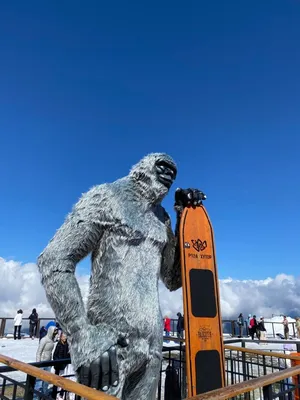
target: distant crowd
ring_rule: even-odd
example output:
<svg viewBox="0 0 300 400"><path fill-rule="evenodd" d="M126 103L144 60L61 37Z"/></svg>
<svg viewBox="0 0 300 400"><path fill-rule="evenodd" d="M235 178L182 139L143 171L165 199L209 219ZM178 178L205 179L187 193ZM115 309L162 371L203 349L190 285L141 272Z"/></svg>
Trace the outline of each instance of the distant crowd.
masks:
<svg viewBox="0 0 300 400"><path fill-rule="evenodd" d="M35 307L29 316L29 334L32 339L39 337L39 344L36 355L36 362L56 360L62 360L70 358L69 347L67 337L59 325L56 321L50 321L47 325L40 328L38 336L37 332L39 317ZM249 314L246 320L241 312L236 321L238 328L238 337L249 336L254 340L255 336L259 340L265 340L267 332L263 315L259 319L254 315ZM174 336L176 334L179 339L183 339L184 325L184 317L179 311L177 314L177 320L173 320L173 326L171 327L172 321L167 314L164 318L164 335L170 338L171 332ZM22 309L19 309L14 319L14 340L21 339L21 331L23 315ZM53 370L58 375L71 375L75 372L67 370L73 366L64 364ZM283 339L289 339L290 335L289 322L286 316L283 316L282 322L284 335L281 335ZM45 394L49 394L48 382L38 382L36 388ZM67 398L70 395L65 393L62 389L58 387L57 399ZM296 318L296 333L298 338L300 338L300 318ZM42 369L50 371L52 367L46 367Z"/></svg>
<svg viewBox="0 0 300 400"><path fill-rule="evenodd" d="M20 308L14 318L14 340L19 339L21 339L21 331L23 316L23 310L21 309ZM28 318L29 318L29 335L33 340L35 336L36 338L36 332L38 320L38 315L36 310L35 307L32 311L32 312Z"/></svg>
<svg viewBox="0 0 300 400"><path fill-rule="evenodd" d="M238 328L238 336L243 337L244 335L249 336L254 340L255 336L258 340L262 340L266 339L267 331L265 325L265 320L263 316L258 319L255 315L249 314L246 320L241 312L236 321ZM184 323L184 316L178 311L176 326L171 327L171 318L166 314L164 318L164 336L170 336L171 332L177 335L178 338L183 339ZM33 340L37 335L37 326L39 318L38 314L35 308L34 308L29 316L29 335ZM23 313L22 309L19 309L14 319L14 339L21 339L21 332ZM283 316L282 324L284 333L283 338L288 340L290 336L289 322L286 316ZM46 335L49 323L46 327L42 326L40 329L39 334L40 339ZM300 337L300 318L296 318L296 334L299 339ZM57 324L57 328L60 329L60 328Z"/></svg>
<svg viewBox="0 0 300 400"><path fill-rule="evenodd" d="M54 321L50 321L46 326L41 328L39 345L37 350L36 357L36 362L49 361L54 360L54 361L70 359L69 345L66 334L61 329L58 323ZM73 375L72 365L63 363L53 368L56 375L64 376L67 375ZM74 398L74 394L67 393L61 388L52 388L52 397L58 399L56 400L65 399L70 400ZM35 388L45 394L49 394L49 384L45 381L43 381L38 383ZM44 367L43 369L49 372L51 371L51 367ZM53 397L53 391L57 391Z"/></svg>
<svg viewBox="0 0 300 400"><path fill-rule="evenodd" d="M237 319L237 323L239 330L239 337L243 337L245 328L246 328L246 334L250 336L253 341L255 336L259 340L265 340L266 338L267 331L265 327L265 320L263 316L260 317L258 321L256 315L249 314L246 322L241 312ZM286 316L284 316L282 321L284 333L283 338L287 340L290 336L289 322ZM300 338L300 318L296 318L296 330L297 338ZM280 334L277 335L280 336Z"/></svg>
<svg viewBox="0 0 300 400"><path fill-rule="evenodd" d="M28 318L29 320L29 335L33 340L37 335L37 326L39 318L38 314L35 308L34 308ZM21 308L17 313L14 319L14 339L21 339L21 328L22 326L23 312ZM184 318L182 314L178 311L177 316L178 318L176 324L176 334L178 338L183 339L184 323ZM171 327L171 320L167 314L164 318L164 332L165 336L170 336L170 331L174 332L174 325L172 330ZM41 327L38 335L40 339L46 335L51 322L44 326ZM58 323L56 323L57 328L60 329Z"/></svg>
<svg viewBox="0 0 300 400"><path fill-rule="evenodd" d="M61 360L70 358L68 339L64 332L62 330L58 322L54 320L47 323L47 325L41 327L37 333L39 317L36 309L34 308L29 316L29 334L31 339L39 337L39 345L36 354L36 361L38 362L56 360ZM176 334L179 339L183 339L184 323L184 316L178 311L176 321L172 321L168 316L164 316L164 335L169 336L172 334ZM19 309L14 319L14 340L21 339L21 331L23 315L23 311ZM54 369L54 372L59 375L73 375L72 366L63 364L58 368ZM51 390L53 391L45 381L38 381L36 384L35 389L49 396ZM70 399L71 393L66 393L60 388L57 389L56 399ZM51 367L44 367L43 370L51 371Z"/></svg>
<svg viewBox="0 0 300 400"><path fill-rule="evenodd" d="M64 360L70 358L69 346L66 334L61 329L58 322L54 320L47 323L47 325L40 328L39 335L39 345L36 354L36 361L41 362L55 360ZM49 384L45 381L37 381L35 389L45 394L49 394L50 389L53 397L53 390L57 391L54 398L58 400L66 399L71 400L74 398L74 394L67 393L61 388L55 388L49 389ZM29 317L29 335L33 340L37 335L38 314L35 307ZM14 340L21 339L21 330L23 314L23 310L19 309L14 319ZM73 375L72 365L63 363L53 368L55 375ZM52 368L50 367L43 367L42 369L50 372Z"/></svg>
<svg viewBox="0 0 300 400"><path fill-rule="evenodd" d="M178 318L176 324L176 334L179 339L183 339L184 323L184 319L183 315L179 312L178 311L177 316ZM166 336L170 336L170 333L175 331L174 327L174 325L172 330L171 328L171 320L168 315L165 315L164 320L164 335Z"/></svg>

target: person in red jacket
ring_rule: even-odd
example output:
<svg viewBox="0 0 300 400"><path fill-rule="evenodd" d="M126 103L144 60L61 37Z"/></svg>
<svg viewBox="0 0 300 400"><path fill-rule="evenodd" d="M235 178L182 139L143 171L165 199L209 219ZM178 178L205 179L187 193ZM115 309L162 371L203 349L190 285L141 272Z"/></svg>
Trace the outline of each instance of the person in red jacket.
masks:
<svg viewBox="0 0 300 400"><path fill-rule="evenodd" d="M171 324L171 319L167 316L165 316L164 321L164 326L165 336L170 336Z"/></svg>
<svg viewBox="0 0 300 400"><path fill-rule="evenodd" d="M256 318L256 315L253 315L253 317L250 321L250 329L249 329L252 340L254 340L254 336L256 333L256 336L259 340L259 337L257 333L258 325Z"/></svg>

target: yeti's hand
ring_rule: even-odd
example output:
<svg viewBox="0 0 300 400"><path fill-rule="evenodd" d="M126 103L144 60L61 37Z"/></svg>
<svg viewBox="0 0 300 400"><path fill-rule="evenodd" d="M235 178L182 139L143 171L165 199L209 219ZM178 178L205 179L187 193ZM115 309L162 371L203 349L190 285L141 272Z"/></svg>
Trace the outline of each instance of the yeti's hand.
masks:
<svg viewBox="0 0 300 400"><path fill-rule="evenodd" d="M128 346L128 340L124 337L120 335L118 336L113 334L110 329L103 326L90 326L84 328L72 335L71 348L71 359L78 376L78 382L82 384L98 390L107 391L111 386L116 387L119 383L119 371L117 357L117 346L124 347Z"/></svg>
<svg viewBox="0 0 300 400"><path fill-rule="evenodd" d="M189 189L184 189L178 188L175 193L175 210L181 212L182 212L185 207L191 207L189 206L195 207L201 205L202 201L206 199L206 195L201 191L197 189L187 188Z"/></svg>

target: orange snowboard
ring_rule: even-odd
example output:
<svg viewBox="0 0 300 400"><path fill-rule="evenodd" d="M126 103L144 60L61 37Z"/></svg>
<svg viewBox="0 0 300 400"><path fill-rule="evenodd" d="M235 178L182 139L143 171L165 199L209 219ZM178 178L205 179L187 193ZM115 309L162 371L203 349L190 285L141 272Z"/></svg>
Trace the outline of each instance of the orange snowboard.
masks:
<svg viewBox="0 0 300 400"><path fill-rule="evenodd" d="M184 320L188 390L189 397L222 387L224 387L225 377L223 341L220 308L219 288L215 254L213 231L208 215L203 205L195 208L185 208L182 215L180 225L180 239L184 316Z"/></svg>

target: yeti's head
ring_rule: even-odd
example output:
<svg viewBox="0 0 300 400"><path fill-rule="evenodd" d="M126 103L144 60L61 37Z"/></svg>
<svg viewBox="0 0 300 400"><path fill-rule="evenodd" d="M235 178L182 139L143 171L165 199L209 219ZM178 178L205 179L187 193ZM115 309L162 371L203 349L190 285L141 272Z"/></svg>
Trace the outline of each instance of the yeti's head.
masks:
<svg viewBox="0 0 300 400"><path fill-rule="evenodd" d="M146 156L131 169L129 176L134 182L137 188L137 191L147 200L154 204L160 202L168 192L177 175L177 168L173 159L165 153L153 153Z"/></svg>

